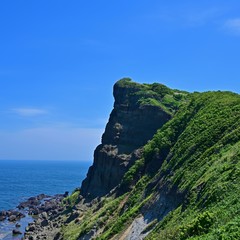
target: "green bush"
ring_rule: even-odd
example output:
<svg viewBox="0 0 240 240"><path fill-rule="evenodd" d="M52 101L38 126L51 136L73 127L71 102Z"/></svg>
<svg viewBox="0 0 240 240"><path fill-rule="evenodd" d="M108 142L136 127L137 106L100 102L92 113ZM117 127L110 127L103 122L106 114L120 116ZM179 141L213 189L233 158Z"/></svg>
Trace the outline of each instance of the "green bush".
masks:
<svg viewBox="0 0 240 240"><path fill-rule="evenodd" d="M180 228L180 239L183 240L193 236L195 236L203 234L208 233L214 221L213 214L212 214L207 211L201 214L190 223Z"/></svg>
<svg viewBox="0 0 240 240"><path fill-rule="evenodd" d="M236 220L232 221L231 221L227 224L219 229L218 228L215 232L215 239L220 240L235 240L240 239L240 218L239 216Z"/></svg>
<svg viewBox="0 0 240 240"><path fill-rule="evenodd" d="M80 190L77 190L75 191L69 196L65 198L64 197L63 203L67 204L71 207L72 207L77 204L79 200Z"/></svg>

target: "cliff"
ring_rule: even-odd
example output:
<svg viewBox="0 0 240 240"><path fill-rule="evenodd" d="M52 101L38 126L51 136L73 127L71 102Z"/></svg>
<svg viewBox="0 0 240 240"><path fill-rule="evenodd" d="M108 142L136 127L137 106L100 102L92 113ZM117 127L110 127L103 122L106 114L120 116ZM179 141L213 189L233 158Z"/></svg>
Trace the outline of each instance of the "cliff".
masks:
<svg viewBox="0 0 240 240"><path fill-rule="evenodd" d="M115 100L113 109L108 122L104 133L102 137L102 143L96 149L94 153L94 162L88 172L87 177L83 182L81 188L81 195L87 200L91 200L97 197L104 196L118 185L129 168L135 161L141 157L141 148L151 139L158 129L162 127L167 121L171 119L174 110L160 105L165 94L170 94L171 90L163 85L158 84L152 85L143 85L133 82L129 79L122 79L114 85L113 95ZM160 87L164 90L161 91ZM157 88L160 90L157 92Z"/></svg>
<svg viewBox="0 0 240 240"><path fill-rule="evenodd" d="M56 216L48 216L48 226L40 227L37 233L30 232L33 240L43 236L47 239L81 240L90 239L118 239L123 240L127 239L136 240L142 239L173 240L240 239L240 203L239 199L240 179L240 95L229 92L218 92L191 93L170 89L161 84L140 84L133 82L129 79L123 79L114 84L114 107L102 138L102 143L95 149L93 166L89 170L87 177L83 182L81 188L63 201L66 210Z"/></svg>

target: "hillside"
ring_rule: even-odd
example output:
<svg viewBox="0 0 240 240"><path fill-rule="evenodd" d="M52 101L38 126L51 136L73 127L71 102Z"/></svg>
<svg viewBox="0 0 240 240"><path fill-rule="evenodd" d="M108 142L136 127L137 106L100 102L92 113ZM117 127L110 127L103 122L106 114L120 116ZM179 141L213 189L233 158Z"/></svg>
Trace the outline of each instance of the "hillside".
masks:
<svg viewBox="0 0 240 240"><path fill-rule="evenodd" d="M136 84L129 79L122 79L115 84L114 91L115 102L114 107L102 138L102 144L95 149L94 162L80 190L78 190L65 200L66 210L55 218L50 219L52 227L58 221L58 232L54 239L186 239L240 239L240 202L239 198L240 180L240 95L230 92L218 92L191 93L170 89L161 84Z"/></svg>

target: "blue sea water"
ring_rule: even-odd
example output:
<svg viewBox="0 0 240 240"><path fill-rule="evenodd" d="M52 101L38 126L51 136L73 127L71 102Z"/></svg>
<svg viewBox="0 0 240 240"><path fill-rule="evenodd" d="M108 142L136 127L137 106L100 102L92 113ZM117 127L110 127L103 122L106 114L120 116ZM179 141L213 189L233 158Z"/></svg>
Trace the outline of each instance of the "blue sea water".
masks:
<svg viewBox="0 0 240 240"><path fill-rule="evenodd" d="M90 162L70 161L36 161L4 160L0 160L0 211L5 210L14 209L21 202L32 196L35 196L42 193L49 195L61 194L67 191L71 192L76 188L81 186L81 181L85 178L88 169L91 164ZM0 239L8 240L12 239L16 240L20 237L12 237L11 232L14 227L14 225L7 222L0 222ZM31 216L27 217L21 221L22 231L30 220L31 222Z"/></svg>
<svg viewBox="0 0 240 240"><path fill-rule="evenodd" d="M60 193L64 193L66 191L72 192L75 188L80 187L82 181L85 177L88 169L91 164L90 162L70 161L33 161L25 160L27 161L17 160L0 160L0 210L5 210L14 208L22 201L29 197L37 195L43 193L50 195L52 195Z"/></svg>

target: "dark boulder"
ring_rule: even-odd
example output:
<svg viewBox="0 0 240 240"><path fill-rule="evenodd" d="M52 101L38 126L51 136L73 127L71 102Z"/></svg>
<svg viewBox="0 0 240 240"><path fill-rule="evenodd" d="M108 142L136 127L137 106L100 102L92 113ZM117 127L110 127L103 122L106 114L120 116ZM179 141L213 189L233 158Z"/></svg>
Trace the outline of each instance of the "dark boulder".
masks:
<svg viewBox="0 0 240 240"><path fill-rule="evenodd" d="M49 197L49 196L44 194L40 194L35 198L38 200L42 200Z"/></svg>
<svg viewBox="0 0 240 240"><path fill-rule="evenodd" d="M44 219L41 223L41 226L44 227L48 225L48 220Z"/></svg>
<svg viewBox="0 0 240 240"><path fill-rule="evenodd" d="M18 228L20 228L22 226L18 223L16 223L15 227Z"/></svg>
<svg viewBox="0 0 240 240"><path fill-rule="evenodd" d="M17 221L17 216L16 215L13 215L9 216L8 220L9 222L13 222Z"/></svg>
<svg viewBox="0 0 240 240"><path fill-rule="evenodd" d="M58 240L62 239L60 232L58 232L54 237L54 239L52 240Z"/></svg>
<svg viewBox="0 0 240 240"><path fill-rule="evenodd" d="M6 216L0 216L0 221L4 221L6 218Z"/></svg>
<svg viewBox="0 0 240 240"><path fill-rule="evenodd" d="M70 194L68 193L70 192L66 191L63 196L64 197L66 197Z"/></svg>
<svg viewBox="0 0 240 240"><path fill-rule="evenodd" d="M21 235L22 233L22 232L16 229L13 229L12 232L13 235Z"/></svg>
<svg viewBox="0 0 240 240"><path fill-rule="evenodd" d="M8 221L13 222L14 222L26 216L22 213L17 211L14 211L10 210L12 211L7 211Z"/></svg>
<svg viewBox="0 0 240 240"><path fill-rule="evenodd" d="M36 227L33 225L29 225L31 226L26 227L26 231L28 232L32 232L35 231Z"/></svg>
<svg viewBox="0 0 240 240"><path fill-rule="evenodd" d="M29 215L38 215L40 212L39 208L35 207L31 208L29 210Z"/></svg>
<svg viewBox="0 0 240 240"><path fill-rule="evenodd" d="M0 216L7 216L7 212L3 210L4 211L0 211Z"/></svg>
<svg viewBox="0 0 240 240"><path fill-rule="evenodd" d="M6 216L8 216L8 217L12 214L12 210L8 210L7 212L6 210Z"/></svg>
<svg viewBox="0 0 240 240"><path fill-rule="evenodd" d="M34 201L38 198L36 197L31 197L27 200L30 201Z"/></svg>
<svg viewBox="0 0 240 240"><path fill-rule="evenodd" d="M67 219L65 223L69 223L73 221L74 220L79 217L80 214L78 212L75 212L71 213L71 214L68 219Z"/></svg>

